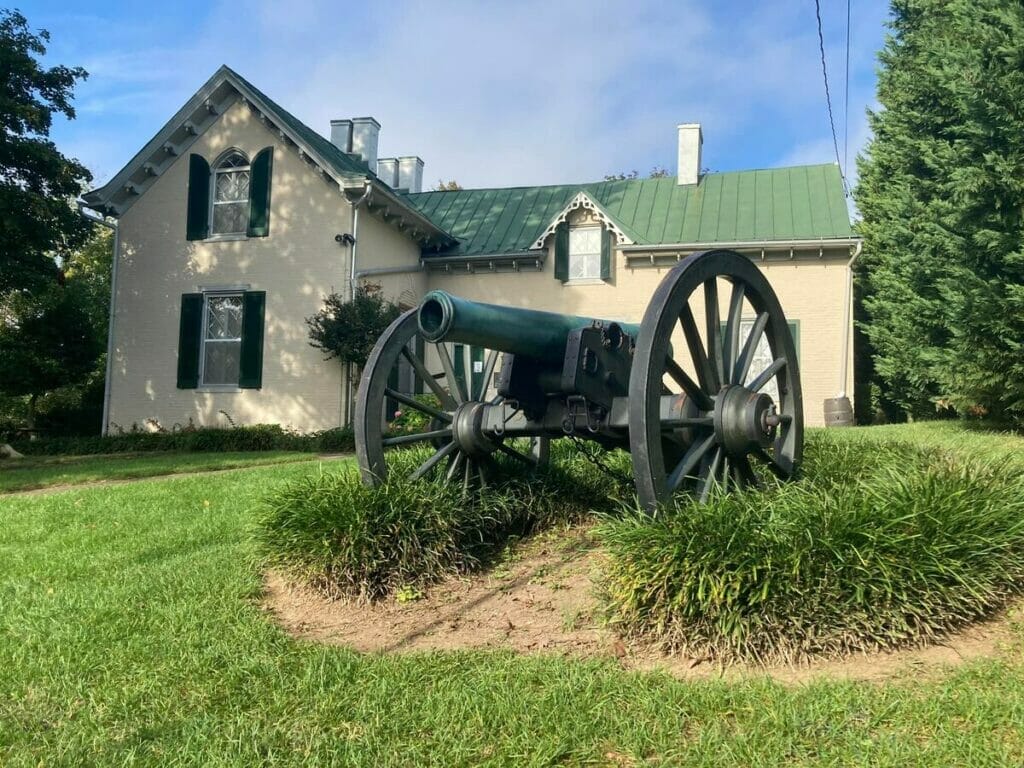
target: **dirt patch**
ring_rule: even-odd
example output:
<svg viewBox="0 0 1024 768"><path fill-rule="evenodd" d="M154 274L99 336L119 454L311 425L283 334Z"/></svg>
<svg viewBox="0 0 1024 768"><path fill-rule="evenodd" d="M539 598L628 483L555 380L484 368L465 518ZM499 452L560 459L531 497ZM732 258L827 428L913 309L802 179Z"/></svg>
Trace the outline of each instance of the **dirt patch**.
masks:
<svg viewBox="0 0 1024 768"><path fill-rule="evenodd" d="M545 653L584 658L611 658L627 669L662 671L682 679L741 678L766 675L782 683L799 684L822 678L881 682L899 678L919 678L973 660L1001 655L1021 642L1013 627L1024 619L1024 609L1019 605L997 619L973 626L937 644L915 650L858 655L839 660L822 660L799 665L761 666L735 665L723 668L705 660L667 654L620 638L600 623L593 584L602 556L584 527L537 538L511 552L490 571L470 577L448 579L424 595L407 594L405 603L393 600L373 605L329 600L310 590L289 583L277 572L266 575L264 606L289 633L300 639L349 647L362 652L401 653L415 651L469 649L499 649L525 653Z"/></svg>

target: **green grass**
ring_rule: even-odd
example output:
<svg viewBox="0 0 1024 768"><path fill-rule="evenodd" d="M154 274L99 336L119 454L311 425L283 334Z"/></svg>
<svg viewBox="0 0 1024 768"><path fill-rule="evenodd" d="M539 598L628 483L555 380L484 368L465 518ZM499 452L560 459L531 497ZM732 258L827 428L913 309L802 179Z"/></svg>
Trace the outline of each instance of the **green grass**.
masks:
<svg viewBox="0 0 1024 768"><path fill-rule="evenodd" d="M280 452L178 453L58 457L26 457L22 459L0 460L0 494L63 485L72 485L109 480L122 480L183 473L236 468L247 466L313 460L314 454Z"/></svg>
<svg viewBox="0 0 1024 768"><path fill-rule="evenodd" d="M621 630L702 657L768 661L894 648L932 640L973 620L992 614L1024 590L1024 473L1021 462L1007 462L981 451L977 458L893 439L876 444L829 431L810 434L804 480L760 492L732 493L704 506L682 498L653 517L640 511L609 518L595 532L609 554L603 589L611 618Z"/></svg>
<svg viewBox="0 0 1024 768"><path fill-rule="evenodd" d="M625 672L614 663L484 652L379 656L291 641L259 609L260 580L252 534L254 509L270 490L309 474L310 466L294 464L0 500L0 764L5 766L68 765L250 766L255 765L428 765L648 765L755 766L794 765L1004 766L1024 763L1024 666L1021 633L1007 657L928 676L913 673L888 685L824 681L793 689L757 677L742 681L679 682L661 674Z"/></svg>

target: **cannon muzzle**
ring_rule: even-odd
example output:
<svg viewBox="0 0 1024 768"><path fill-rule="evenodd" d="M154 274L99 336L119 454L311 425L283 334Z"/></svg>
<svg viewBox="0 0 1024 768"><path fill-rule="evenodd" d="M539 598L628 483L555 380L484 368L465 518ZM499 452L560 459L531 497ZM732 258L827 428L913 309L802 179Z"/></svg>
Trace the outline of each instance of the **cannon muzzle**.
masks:
<svg viewBox="0 0 1024 768"><path fill-rule="evenodd" d="M570 332L598 324L609 326L613 321L480 303L453 296L445 291L437 290L428 293L421 302L418 313L419 330L427 341L437 343L442 341L466 344L561 364L566 352L567 339ZM639 325L614 321L635 339L640 329Z"/></svg>

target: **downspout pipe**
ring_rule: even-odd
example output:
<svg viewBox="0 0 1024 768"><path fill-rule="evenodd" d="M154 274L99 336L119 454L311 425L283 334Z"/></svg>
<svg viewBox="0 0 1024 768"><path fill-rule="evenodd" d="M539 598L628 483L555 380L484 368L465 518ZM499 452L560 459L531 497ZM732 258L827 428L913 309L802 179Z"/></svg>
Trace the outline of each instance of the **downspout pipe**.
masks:
<svg viewBox="0 0 1024 768"><path fill-rule="evenodd" d="M841 367L839 391L837 397L842 398L847 396L846 390L848 371L849 346L852 333L853 265L862 253L863 247L863 241L858 239L853 253L847 265L847 280L844 313L844 320L841 350Z"/></svg>
<svg viewBox="0 0 1024 768"><path fill-rule="evenodd" d="M108 337L105 367L105 376L101 436L106 436L108 432L110 405L112 361L113 357L115 304L117 285L118 256L120 248L120 231L117 223L108 221L103 216L97 217L86 214L84 204L80 200L77 205L79 215L92 223L100 225L112 230L114 234L112 250L111 288L108 312Z"/></svg>
<svg viewBox="0 0 1024 768"><path fill-rule="evenodd" d="M371 183L367 180L363 193L352 205L353 210L352 225L352 237L353 241L350 247L350 271L348 283L349 287L348 295L350 301L354 299L357 277L357 256L359 240L358 228L359 222L359 208L369 201L373 188ZM352 425L353 417L354 390L353 367L350 362L346 367L345 377L346 381L346 397L344 425Z"/></svg>

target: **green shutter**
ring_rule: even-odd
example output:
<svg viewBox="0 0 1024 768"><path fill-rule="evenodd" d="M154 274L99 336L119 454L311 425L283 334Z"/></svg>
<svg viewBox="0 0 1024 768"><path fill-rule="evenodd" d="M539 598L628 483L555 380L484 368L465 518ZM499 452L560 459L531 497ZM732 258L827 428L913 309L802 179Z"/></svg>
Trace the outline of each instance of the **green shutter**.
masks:
<svg viewBox="0 0 1024 768"><path fill-rule="evenodd" d="M606 280L610 279L611 275L611 231L603 226L601 233L601 252L600 275L601 279Z"/></svg>
<svg viewBox="0 0 1024 768"><path fill-rule="evenodd" d="M482 398L483 394L482 390L483 378L484 348L479 346L474 346L470 348L471 372L471 391L469 394L470 398ZM477 370L478 366L480 370Z"/></svg>
<svg viewBox="0 0 1024 768"><path fill-rule="evenodd" d="M251 237L266 237L269 233L271 190L273 147L267 147L259 152L251 163L250 170L250 215L247 235Z"/></svg>
<svg viewBox="0 0 1024 768"><path fill-rule="evenodd" d="M239 384L240 388L260 388L262 383L263 341L264 332L265 292L257 291L243 294L243 310Z"/></svg>
<svg viewBox="0 0 1024 768"><path fill-rule="evenodd" d="M563 222L556 227L555 232L555 264L554 268L555 278L563 282L568 281L569 271L569 229L567 224Z"/></svg>
<svg viewBox="0 0 1024 768"><path fill-rule="evenodd" d="M187 240L203 240L209 236L210 197L211 175L209 164L201 155L191 154L189 158L189 177L187 197Z"/></svg>
<svg viewBox="0 0 1024 768"><path fill-rule="evenodd" d="M182 294L181 301L177 371L177 389L193 389L198 386L200 353L202 336L203 294Z"/></svg>
<svg viewBox="0 0 1024 768"><path fill-rule="evenodd" d="M457 343L453 345L453 365L455 377L462 391L467 393L466 382L465 353L465 345Z"/></svg>

